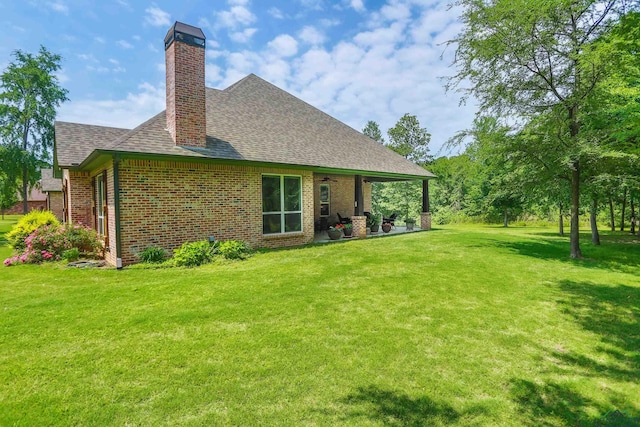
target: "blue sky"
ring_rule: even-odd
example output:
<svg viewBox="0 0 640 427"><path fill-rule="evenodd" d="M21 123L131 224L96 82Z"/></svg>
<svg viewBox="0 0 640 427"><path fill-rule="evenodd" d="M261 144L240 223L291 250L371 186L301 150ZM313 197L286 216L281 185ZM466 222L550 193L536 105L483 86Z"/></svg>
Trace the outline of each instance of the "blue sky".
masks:
<svg viewBox="0 0 640 427"><path fill-rule="evenodd" d="M476 111L473 105L459 106L459 95L445 92L441 77L452 75L453 47L445 48L443 42L452 39L460 29L456 11L448 9L447 0L289 0L285 1L231 0L206 1L62 0L25 0L0 2L0 20L4 29L3 42L0 46L0 68L4 69L11 60L11 52L18 49L35 53L41 44L64 57L58 80L70 91L69 100L59 111L59 120L132 128L165 108L165 85L163 39L168 29L176 20L201 27L207 37L206 74L207 86L223 89L250 73L254 73L359 130L371 119L378 122L384 134L405 113L415 114L432 135L431 150L435 155L444 142L458 131L469 127Z"/></svg>

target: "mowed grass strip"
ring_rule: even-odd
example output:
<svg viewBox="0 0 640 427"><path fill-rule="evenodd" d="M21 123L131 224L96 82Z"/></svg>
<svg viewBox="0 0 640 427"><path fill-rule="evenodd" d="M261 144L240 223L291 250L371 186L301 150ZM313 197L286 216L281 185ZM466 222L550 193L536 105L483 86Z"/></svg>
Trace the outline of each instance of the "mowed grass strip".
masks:
<svg viewBox="0 0 640 427"><path fill-rule="evenodd" d="M548 228L448 227L428 232L260 253L244 262L228 262L195 269L104 269L82 270L56 265L0 267L0 424L45 425L572 425L616 409L640 416L640 243L622 233L604 234L602 248L589 246L586 234L583 245L586 260L575 261L568 259L568 239L555 236ZM0 235L10 229L10 220L0 223ZM4 245L0 257L11 253Z"/></svg>

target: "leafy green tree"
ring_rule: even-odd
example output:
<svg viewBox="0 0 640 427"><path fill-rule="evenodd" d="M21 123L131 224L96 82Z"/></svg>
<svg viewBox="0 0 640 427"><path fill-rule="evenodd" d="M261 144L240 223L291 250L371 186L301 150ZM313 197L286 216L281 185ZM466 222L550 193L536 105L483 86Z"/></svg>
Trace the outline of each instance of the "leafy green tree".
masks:
<svg viewBox="0 0 640 427"><path fill-rule="evenodd" d="M7 146L7 147L0 145L0 210L2 213L2 219L6 210L14 206L18 201L17 192L18 194L18 178L20 171L18 159L21 153L16 147Z"/></svg>
<svg viewBox="0 0 640 427"><path fill-rule="evenodd" d="M20 157L21 175L21 190L24 214L28 209L27 201L29 187L34 185L39 178L39 168L41 164L50 160L54 137L53 123L56 115L56 107L66 100L68 91L60 87L55 73L60 69L61 57L48 51L45 47L41 46L37 55L17 50L12 53L14 59L0 77L0 135L5 145L18 146L23 153Z"/></svg>
<svg viewBox="0 0 640 427"><path fill-rule="evenodd" d="M459 71L449 82L449 87L461 87L470 81L470 87L464 90L478 100L482 111L493 113L500 117L510 116L523 119L545 113L555 120L554 130L546 135L556 145L564 158L563 167L571 176L571 257L580 259L579 229L580 187L583 155L593 146L581 128L583 110L598 86L612 70L611 58L617 53L611 43L603 46L595 43L610 31L612 27L632 5L621 0L598 1L594 0L575 1L553 0L542 2L530 0L459 0L456 4L462 7L463 30L451 43L458 44L455 62Z"/></svg>
<svg viewBox="0 0 640 427"><path fill-rule="evenodd" d="M374 140L383 144L385 143L384 137L383 137L377 122L369 120L366 125L363 129L362 133L367 136Z"/></svg>
<svg viewBox="0 0 640 427"><path fill-rule="evenodd" d="M416 116L407 113L400 118L394 127L391 128L387 131L389 139L388 147L411 161L415 163L425 165L433 159L429 154L429 144L431 137L426 128L422 128Z"/></svg>

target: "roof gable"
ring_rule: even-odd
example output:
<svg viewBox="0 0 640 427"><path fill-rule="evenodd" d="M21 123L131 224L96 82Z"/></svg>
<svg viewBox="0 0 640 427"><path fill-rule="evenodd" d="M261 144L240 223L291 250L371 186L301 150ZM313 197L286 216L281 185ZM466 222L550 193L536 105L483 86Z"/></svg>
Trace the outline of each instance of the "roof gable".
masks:
<svg viewBox="0 0 640 427"><path fill-rule="evenodd" d="M56 137L58 165L67 166L81 163L96 149L122 152L194 157L227 160L294 165L308 167L351 170L429 177L435 176L384 146L318 109L255 75L251 74L224 90L206 88L207 143L205 148L184 147L176 146L166 128L165 112L161 112L133 130L56 122Z"/></svg>

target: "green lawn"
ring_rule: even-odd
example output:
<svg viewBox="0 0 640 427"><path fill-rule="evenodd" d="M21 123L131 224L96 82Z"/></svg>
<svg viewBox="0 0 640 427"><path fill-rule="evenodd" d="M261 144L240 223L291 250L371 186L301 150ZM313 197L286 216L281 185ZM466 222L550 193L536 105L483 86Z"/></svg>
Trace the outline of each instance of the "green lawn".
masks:
<svg viewBox="0 0 640 427"><path fill-rule="evenodd" d="M59 265L0 267L0 425L320 425L405 426L462 425L574 425L616 409L640 417L640 242L624 234L604 234L602 247L594 248L583 235L584 261L569 260L568 238L555 237L552 229L480 227L450 227L429 232L260 253L249 260L190 269L78 270ZM11 221L0 222L0 235L9 229ZM0 240L2 260L11 252Z"/></svg>

